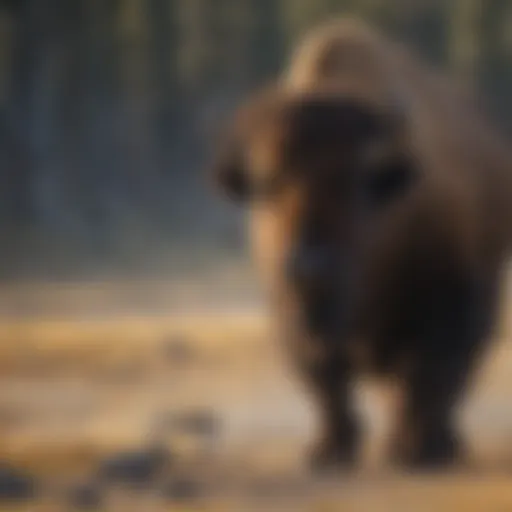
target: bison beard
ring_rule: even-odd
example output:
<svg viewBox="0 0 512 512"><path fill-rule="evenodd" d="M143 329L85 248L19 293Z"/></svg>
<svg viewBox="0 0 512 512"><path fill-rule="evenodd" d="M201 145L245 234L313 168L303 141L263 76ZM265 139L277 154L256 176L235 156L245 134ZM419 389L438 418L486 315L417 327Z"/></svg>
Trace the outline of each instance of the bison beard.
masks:
<svg viewBox="0 0 512 512"><path fill-rule="evenodd" d="M232 199L252 205L255 246L279 317L284 320L285 343L314 396L321 418L321 434L310 460L316 469L332 464L350 466L358 460L360 441L358 422L352 407L351 382L363 371L397 376L402 385L402 401L390 450L390 459L410 467L439 467L455 461L462 451L453 415L494 326L504 268L510 246L510 160L500 141L473 106L456 88L399 47L362 25L343 21L315 29L296 53L279 84L263 91L241 108L215 168L216 180ZM362 347L367 352L364 360L353 355Z"/></svg>

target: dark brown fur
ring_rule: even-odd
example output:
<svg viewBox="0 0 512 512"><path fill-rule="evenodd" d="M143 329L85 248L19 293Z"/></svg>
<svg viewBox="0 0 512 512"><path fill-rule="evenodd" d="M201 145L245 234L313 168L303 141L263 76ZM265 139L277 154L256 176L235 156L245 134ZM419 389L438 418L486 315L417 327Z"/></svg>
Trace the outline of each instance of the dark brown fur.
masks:
<svg viewBox="0 0 512 512"><path fill-rule="evenodd" d="M454 414L475 363L494 325L504 268L510 245L510 161L497 136L489 129L468 94L463 96L447 79L436 74L403 49L364 26L343 21L316 29L299 49L279 83L253 98L241 109L214 173L224 189L236 200L251 201L253 240L290 353L317 400L323 430L312 459L316 465L354 463L359 451L359 425L352 409L350 384L362 371L394 375L402 383L403 401L390 454L396 461L413 466L441 465L453 461L460 452ZM297 253L302 266L298 272L293 256Z"/></svg>

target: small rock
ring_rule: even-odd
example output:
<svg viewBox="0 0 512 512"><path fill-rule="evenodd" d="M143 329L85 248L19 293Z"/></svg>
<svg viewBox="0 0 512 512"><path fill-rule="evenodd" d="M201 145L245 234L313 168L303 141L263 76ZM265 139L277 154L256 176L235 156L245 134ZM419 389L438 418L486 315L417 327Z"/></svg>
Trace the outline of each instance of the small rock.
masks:
<svg viewBox="0 0 512 512"><path fill-rule="evenodd" d="M25 501L33 499L36 494L36 483L34 478L6 465L2 465L0 468L0 501Z"/></svg>
<svg viewBox="0 0 512 512"><path fill-rule="evenodd" d="M169 500L176 501L188 501L196 499L201 496L201 487L199 482L186 478L178 478L166 484L163 491L164 497Z"/></svg>
<svg viewBox="0 0 512 512"><path fill-rule="evenodd" d="M145 370L143 361L127 361L114 370L110 372L109 378L117 382L124 382L128 383L133 382L140 378L144 375Z"/></svg>
<svg viewBox="0 0 512 512"><path fill-rule="evenodd" d="M172 460L171 454L165 447L157 446L146 450L121 453L103 462L99 469L99 477L102 482L124 484L136 486L146 485L153 482Z"/></svg>
<svg viewBox="0 0 512 512"><path fill-rule="evenodd" d="M217 437L220 430L220 422L218 417L211 411L203 409L192 411L187 411L179 413L171 413L166 417L163 418L162 422L167 430L172 430L209 438Z"/></svg>
<svg viewBox="0 0 512 512"><path fill-rule="evenodd" d="M165 340L163 344L163 349L164 357L170 362L176 364L185 364L191 361L194 357L194 352L189 341L186 338L177 336L170 339Z"/></svg>
<svg viewBox="0 0 512 512"><path fill-rule="evenodd" d="M71 490L69 501L70 506L77 510L94 510L99 508L102 504L103 498L101 490L98 485L90 484L82 484Z"/></svg>

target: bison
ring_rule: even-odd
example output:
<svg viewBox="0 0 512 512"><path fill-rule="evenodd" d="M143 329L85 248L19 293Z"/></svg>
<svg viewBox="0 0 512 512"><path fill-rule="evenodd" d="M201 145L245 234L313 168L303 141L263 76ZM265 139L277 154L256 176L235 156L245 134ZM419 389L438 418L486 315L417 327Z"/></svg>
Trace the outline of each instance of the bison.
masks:
<svg viewBox="0 0 512 512"><path fill-rule="evenodd" d="M363 373L394 376L402 386L401 401L389 452L390 460L410 468L440 468L456 461L464 452L455 419L456 409L494 326L510 243L510 158L505 145L487 121L472 93L425 63L405 47L360 22L339 20L316 27L293 54L289 65L275 82L252 96L237 110L212 171L218 184L232 200L249 206L251 237L284 345L315 399L321 421L321 432L310 458L312 468L351 467L358 459L361 442L359 422L354 411L352 384Z"/></svg>

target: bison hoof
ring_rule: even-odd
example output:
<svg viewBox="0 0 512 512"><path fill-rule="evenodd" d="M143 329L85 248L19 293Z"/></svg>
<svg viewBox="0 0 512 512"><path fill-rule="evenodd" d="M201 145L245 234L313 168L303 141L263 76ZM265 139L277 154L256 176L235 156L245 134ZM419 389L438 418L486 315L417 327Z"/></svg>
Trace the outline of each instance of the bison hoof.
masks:
<svg viewBox="0 0 512 512"><path fill-rule="evenodd" d="M394 451L392 459L396 463L403 467L416 471L438 471L452 467L461 459L462 453L460 442L455 435L446 434L434 436L425 440L414 447L409 449L404 449L399 447Z"/></svg>
<svg viewBox="0 0 512 512"><path fill-rule="evenodd" d="M355 461L355 450L353 446L341 443L336 440L326 439L315 445L309 454L309 468L314 473L321 473L333 470L349 470L353 468Z"/></svg>

